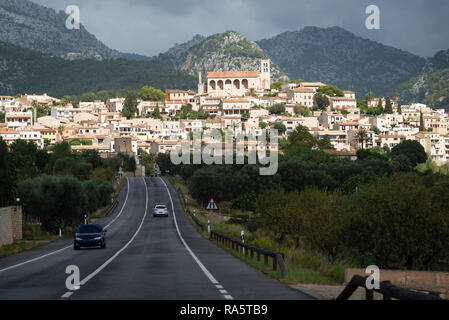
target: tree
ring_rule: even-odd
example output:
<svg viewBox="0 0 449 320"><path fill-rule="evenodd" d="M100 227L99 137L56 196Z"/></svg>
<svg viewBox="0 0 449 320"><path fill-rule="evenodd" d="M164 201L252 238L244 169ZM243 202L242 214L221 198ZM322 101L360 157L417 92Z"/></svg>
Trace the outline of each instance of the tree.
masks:
<svg viewBox="0 0 449 320"><path fill-rule="evenodd" d="M448 259L448 252L445 248L445 244L449 241L449 212L448 207L449 189L443 185L426 186L415 174L398 174L390 178L383 178L371 185L365 186L360 195L352 199L344 209L344 217L341 221L341 238L345 246L356 263L363 265L376 264L379 268L392 269L429 270L435 263Z"/></svg>
<svg viewBox="0 0 449 320"><path fill-rule="evenodd" d="M2 137L0 137L0 207L4 207L9 205L13 203L16 189L16 183L14 177L14 173L11 167L11 162L9 161L8 150L7 144L4 142Z"/></svg>
<svg viewBox="0 0 449 320"><path fill-rule="evenodd" d="M357 133L356 136L356 140L361 144L361 148L364 149L364 144L367 139L368 139L368 135L366 130L364 128L360 128Z"/></svg>
<svg viewBox="0 0 449 320"><path fill-rule="evenodd" d="M138 94L139 98L140 98L145 101L161 101L165 100L165 94L161 90L148 86L144 86L139 92Z"/></svg>
<svg viewBox="0 0 449 320"><path fill-rule="evenodd" d="M151 115L152 118L157 119L162 119L162 117L160 111L158 103L155 108L154 109L154 110Z"/></svg>
<svg viewBox="0 0 449 320"><path fill-rule="evenodd" d="M324 85L317 89L317 93L319 93L332 97L336 96L339 97L343 97L344 95L343 91L333 85Z"/></svg>
<svg viewBox="0 0 449 320"><path fill-rule="evenodd" d="M279 134L282 135L286 132L286 126L280 122L275 122L272 127L273 129L278 130Z"/></svg>
<svg viewBox="0 0 449 320"><path fill-rule="evenodd" d="M382 98L379 98L378 101L377 110L378 108L378 113L380 114L384 113L383 103L382 102Z"/></svg>
<svg viewBox="0 0 449 320"><path fill-rule="evenodd" d="M384 112L388 114L392 114L393 113L392 104L391 100L389 96L388 97L387 95L385 104L385 108Z"/></svg>
<svg viewBox="0 0 449 320"><path fill-rule="evenodd" d="M335 150L335 148L332 144L329 135L325 135L321 140L320 138L317 142L317 145L318 149L323 150Z"/></svg>
<svg viewBox="0 0 449 320"><path fill-rule="evenodd" d="M133 92L132 91L128 91L126 95L123 110L122 112L123 116L129 119L135 117L135 116L138 111L137 107L138 103L137 95Z"/></svg>
<svg viewBox="0 0 449 320"><path fill-rule="evenodd" d="M425 131L425 126L424 121L423 114L424 113L420 112L420 128L419 126L420 131Z"/></svg>
<svg viewBox="0 0 449 320"><path fill-rule="evenodd" d="M397 112L398 114L402 114L401 102L398 100L397 105Z"/></svg>
<svg viewBox="0 0 449 320"><path fill-rule="evenodd" d="M399 155L403 155L407 157L410 161L414 168L417 164L426 162L427 158L427 155L422 145L418 141L412 140L406 140L393 147L390 154L393 159Z"/></svg>
<svg viewBox="0 0 449 320"><path fill-rule="evenodd" d="M316 140L313 136L309 131L307 127L300 125L298 125L293 132L289 134L288 139L288 144L287 149L293 149L299 147L305 147L310 149L314 147L316 144Z"/></svg>
<svg viewBox="0 0 449 320"><path fill-rule="evenodd" d="M319 92L317 92L314 96L315 103L320 110L324 110L330 105L330 101L327 96Z"/></svg>
<svg viewBox="0 0 449 320"><path fill-rule="evenodd" d="M281 91L281 87L284 83L281 81L277 81L272 83L271 84L271 89L272 89L276 90Z"/></svg>

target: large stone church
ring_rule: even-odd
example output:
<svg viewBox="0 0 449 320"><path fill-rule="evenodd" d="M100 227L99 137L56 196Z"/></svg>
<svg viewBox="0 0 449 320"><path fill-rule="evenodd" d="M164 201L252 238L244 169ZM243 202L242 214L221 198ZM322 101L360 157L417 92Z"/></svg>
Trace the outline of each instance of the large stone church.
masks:
<svg viewBox="0 0 449 320"><path fill-rule="evenodd" d="M216 72L208 72L207 75L206 83L202 82L201 72L199 75L198 94L206 93L210 96L215 97L222 97L243 96L251 89L255 89L256 91L269 90L271 85L270 75L270 60L263 59L261 62L261 67L260 71L238 71Z"/></svg>

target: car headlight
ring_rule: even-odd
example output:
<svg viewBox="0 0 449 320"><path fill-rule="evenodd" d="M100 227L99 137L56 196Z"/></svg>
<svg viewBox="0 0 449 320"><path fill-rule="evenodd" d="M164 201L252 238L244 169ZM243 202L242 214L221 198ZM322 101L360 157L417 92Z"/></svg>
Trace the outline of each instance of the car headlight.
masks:
<svg viewBox="0 0 449 320"><path fill-rule="evenodd" d="M76 237L75 240L82 240L82 238L78 237Z"/></svg>
<svg viewBox="0 0 449 320"><path fill-rule="evenodd" d="M102 238L100 235L99 237L95 237L94 240L101 240Z"/></svg>

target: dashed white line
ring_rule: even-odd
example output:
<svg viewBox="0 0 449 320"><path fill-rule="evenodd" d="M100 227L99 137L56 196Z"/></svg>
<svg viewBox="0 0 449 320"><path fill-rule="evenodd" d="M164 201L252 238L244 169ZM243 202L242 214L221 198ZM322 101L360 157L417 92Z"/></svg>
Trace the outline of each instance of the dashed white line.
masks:
<svg viewBox="0 0 449 320"><path fill-rule="evenodd" d="M68 291L70 292L67 292L63 295L60 297L64 298L68 298L75 292L72 291Z"/></svg>
<svg viewBox="0 0 449 320"><path fill-rule="evenodd" d="M173 216L173 218L178 235L181 241L194 260L196 262L203 272L214 285L218 287L219 283L207 269L193 252L186 242L185 241L181 234L177 223L176 216L174 208L173 200L169 189L167 185L164 180L160 178L163 183L164 184L169 196L171 204ZM229 300L234 298L230 295L224 295L225 299ZM222 285L221 288L223 288Z"/></svg>
<svg viewBox="0 0 449 320"><path fill-rule="evenodd" d="M70 245L49 253L32 259L26 261L6 268L0 270L0 273L9 270L37 261L65 250L72 247L72 245ZM105 228L109 227L112 223L116 221L116 220L121 214L126 204L128 198L129 190L129 179L127 179L127 192L126 196L125 201L119 213Z"/></svg>

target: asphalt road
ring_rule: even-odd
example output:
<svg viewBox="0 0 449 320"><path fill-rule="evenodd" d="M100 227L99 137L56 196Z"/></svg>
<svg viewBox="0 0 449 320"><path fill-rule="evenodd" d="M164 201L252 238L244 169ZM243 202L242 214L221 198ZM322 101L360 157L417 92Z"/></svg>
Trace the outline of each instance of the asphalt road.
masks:
<svg viewBox="0 0 449 320"><path fill-rule="evenodd" d="M108 229L106 249L91 249L73 250L73 239L61 239L44 246L11 256L0 259L0 300L13 299L61 299L65 300L82 299L156 299L179 300L238 300L312 299L308 295L284 285L253 268L218 247L198 234L185 216L175 189L167 181L160 178L129 178L119 197L119 204L111 216L96 221ZM66 281L67 277L66 268L73 265L80 269L80 288L76 290L67 290ZM152 217L152 207L156 204L166 204L170 213L168 218Z"/></svg>

